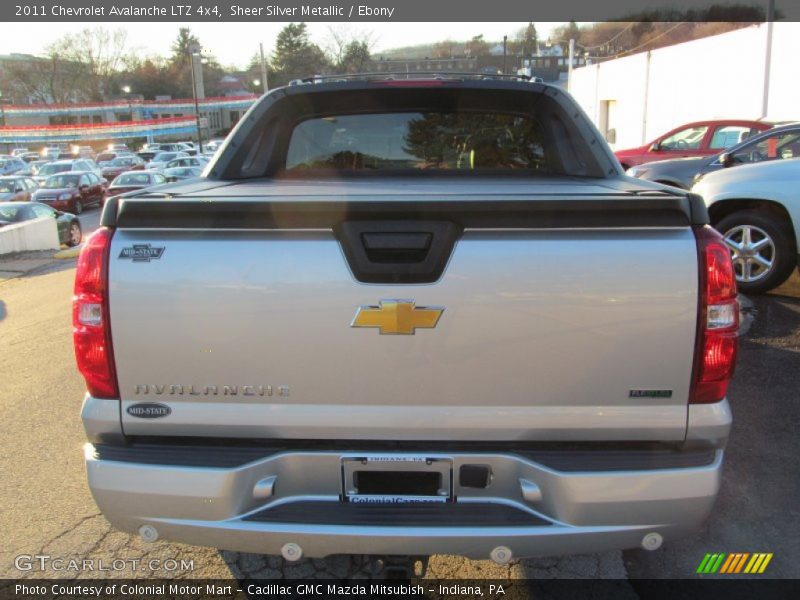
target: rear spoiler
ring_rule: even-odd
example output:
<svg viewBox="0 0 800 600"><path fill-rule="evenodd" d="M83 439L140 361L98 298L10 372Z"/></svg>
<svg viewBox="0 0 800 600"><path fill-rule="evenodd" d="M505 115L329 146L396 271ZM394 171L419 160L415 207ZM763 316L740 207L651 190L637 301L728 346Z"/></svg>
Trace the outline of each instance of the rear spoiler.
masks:
<svg viewBox="0 0 800 600"><path fill-rule="evenodd" d="M665 191L647 191L638 193L598 195L540 196L510 200L502 197L485 197L453 200L411 199L402 200L319 198L266 199L254 197L236 197L228 193L221 199L145 195L112 198L107 201L100 224L110 228L141 229L334 229L343 222L365 220L403 220L448 221L463 229L533 228L696 227L710 223L702 197L692 193L678 194Z"/></svg>

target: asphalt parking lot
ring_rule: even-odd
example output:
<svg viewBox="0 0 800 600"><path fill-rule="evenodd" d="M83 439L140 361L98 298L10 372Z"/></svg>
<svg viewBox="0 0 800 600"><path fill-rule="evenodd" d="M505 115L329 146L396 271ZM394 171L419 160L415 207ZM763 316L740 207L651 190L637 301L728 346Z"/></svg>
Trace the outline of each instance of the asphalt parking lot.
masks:
<svg viewBox="0 0 800 600"><path fill-rule="evenodd" d="M35 555L96 560L107 565L124 558L126 567L102 573L103 577L297 577L366 575L368 568L362 557L338 557L287 564L282 559L160 542L148 545L133 536L111 529L93 503L85 481L81 448L85 440L78 414L85 387L74 366L70 328L70 299L75 260L55 262L27 275L0 283L0 354L3 358L3 384L0 390L0 463L4 484L0 489L0 528L5 534L0 554L0 577L75 577L76 572L37 569L19 570L17 556ZM795 274L789 282L768 296L753 298L753 322L741 345L738 372L729 394L735 417L721 492L714 513L702 531L687 539L670 541L656 553L640 550L520 561L501 567L487 561L472 561L450 556L432 557L428 576L448 578L616 578L629 580L630 591L636 592L635 578L695 578L695 569L706 552L771 552L775 555L764 577L800 578L800 510L797 505L800 487L795 462L800 450L800 406L797 395L800 385L800 278ZM94 208L81 217L86 232L96 227L100 211ZM191 561L191 568L163 570L167 559ZM102 574L89 570L76 574L94 578ZM134 571L131 559L140 560Z"/></svg>

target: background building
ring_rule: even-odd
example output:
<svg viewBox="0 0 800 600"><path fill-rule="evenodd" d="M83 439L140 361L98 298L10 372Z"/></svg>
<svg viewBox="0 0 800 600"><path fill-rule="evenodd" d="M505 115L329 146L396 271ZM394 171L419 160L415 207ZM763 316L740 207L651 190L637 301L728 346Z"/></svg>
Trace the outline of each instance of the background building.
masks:
<svg viewBox="0 0 800 600"><path fill-rule="evenodd" d="M132 97L103 103L45 104L15 105L0 104L0 149L18 145L43 144L50 142L91 142L97 140L131 139L154 140L184 139L196 137L195 102L191 99L144 101ZM198 103L203 140L226 134L257 99L255 95L237 96L200 99Z"/></svg>
<svg viewBox="0 0 800 600"><path fill-rule="evenodd" d="M750 26L721 34L575 69L569 86L571 92L604 135L614 129L617 149L638 146L679 125L698 120L726 118L763 119L778 122L800 120L800 79L796 60L800 53L800 23L777 22Z"/></svg>

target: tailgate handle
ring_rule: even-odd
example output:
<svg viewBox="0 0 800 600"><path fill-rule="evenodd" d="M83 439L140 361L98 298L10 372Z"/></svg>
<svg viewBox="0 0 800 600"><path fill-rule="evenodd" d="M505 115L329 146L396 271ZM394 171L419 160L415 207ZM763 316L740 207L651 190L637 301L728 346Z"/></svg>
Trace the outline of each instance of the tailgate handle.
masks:
<svg viewBox="0 0 800 600"><path fill-rule="evenodd" d="M431 221L412 219L387 219L366 221L354 220L341 222L333 228L340 243L352 272L358 281L368 283L428 283L436 281L442 274L462 230L460 226L448 221Z"/></svg>
<svg viewBox="0 0 800 600"><path fill-rule="evenodd" d="M433 237L432 233L424 232L366 232L360 235L369 260L376 263L417 263L425 260Z"/></svg>

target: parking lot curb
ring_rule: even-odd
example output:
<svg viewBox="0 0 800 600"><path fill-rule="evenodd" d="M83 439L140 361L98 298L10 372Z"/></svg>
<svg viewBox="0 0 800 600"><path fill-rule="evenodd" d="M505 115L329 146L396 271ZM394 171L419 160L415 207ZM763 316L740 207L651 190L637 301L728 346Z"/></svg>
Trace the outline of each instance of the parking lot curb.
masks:
<svg viewBox="0 0 800 600"><path fill-rule="evenodd" d="M66 259L75 258L79 255L82 245L74 247L59 251L53 254L53 258L58 259Z"/></svg>

